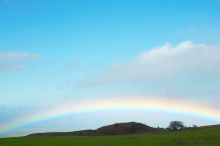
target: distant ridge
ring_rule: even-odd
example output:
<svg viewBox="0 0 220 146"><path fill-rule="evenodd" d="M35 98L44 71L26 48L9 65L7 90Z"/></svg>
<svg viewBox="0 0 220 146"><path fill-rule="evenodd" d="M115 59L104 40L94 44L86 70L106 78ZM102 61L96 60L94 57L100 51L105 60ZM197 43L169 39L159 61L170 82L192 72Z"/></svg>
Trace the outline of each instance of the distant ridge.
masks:
<svg viewBox="0 0 220 146"><path fill-rule="evenodd" d="M114 124L101 127L95 130L90 130L92 129L87 130L83 130L70 132L58 132L40 133L34 133L27 136L93 136L110 135L117 135L128 134L145 133L150 133L163 131L163 129L150 127L144 124L135 122L129 122L125 123L116 123Z"/></svg>

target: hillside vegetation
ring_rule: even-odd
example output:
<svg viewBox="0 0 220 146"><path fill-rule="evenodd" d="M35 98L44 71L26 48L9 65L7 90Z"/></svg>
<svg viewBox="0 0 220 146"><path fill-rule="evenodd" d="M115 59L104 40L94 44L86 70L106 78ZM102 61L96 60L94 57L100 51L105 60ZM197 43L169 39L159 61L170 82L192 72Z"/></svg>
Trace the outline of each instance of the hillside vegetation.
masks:
<svg viewBox="0 0 220 146"><path fill-rule="evenodd" d="M211 127L206 127L195 129L176 132L162 132L158 133L138 134L123 135L109 136L30 136L14 138L6 138L0 139L0 146L201 146L220 146L220 126L209 126Z"/></svg>
<svg viewBox="0 0 220 146"><path fill-rule="evenodd" d="M101 127L95 130L90 130L92 129L78 131L68 132L58 132L40 133L35 133L28 135L31 136L98 136L115 135L133 134L148 133L158 132L162 131L162 129L156 128L151 127L141 123L131 122L127 122L125 123L116 123L114 124Z"/></svg>

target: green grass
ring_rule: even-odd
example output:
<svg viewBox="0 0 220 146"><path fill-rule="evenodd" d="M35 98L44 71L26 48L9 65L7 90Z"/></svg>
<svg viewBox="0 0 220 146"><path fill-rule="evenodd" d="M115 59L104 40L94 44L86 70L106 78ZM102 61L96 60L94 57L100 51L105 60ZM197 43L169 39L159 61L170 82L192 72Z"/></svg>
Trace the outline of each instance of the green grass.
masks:
<svg viewBox="0 0 220 146"><path fill-rule="evenodd" d="M0 146L201 146L220 146L220 127L213 127L209 128L205 128L192 130L188 130L179 132L167 132L156 134L145 134L131 135L109 136L93 136L89 137L83 136L54 136L28 137L8 138L4 138L0 139Z"/></svg>

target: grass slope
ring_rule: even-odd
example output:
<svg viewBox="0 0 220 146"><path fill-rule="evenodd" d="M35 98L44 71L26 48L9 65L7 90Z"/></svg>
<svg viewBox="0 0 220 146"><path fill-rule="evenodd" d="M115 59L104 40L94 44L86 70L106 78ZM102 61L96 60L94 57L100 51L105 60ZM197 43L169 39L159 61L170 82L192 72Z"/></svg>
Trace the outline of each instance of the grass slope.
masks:
<svg viewBox="0 0 220 146"><path fill-rule="evenodd" d="M43 136L37 137L39 136L28 137L8 138L4 138L0 139L0 146L201 146L220 146L220 126L214 127L208 127L191 130L189 130L178 132L167 132L155 134L145 134L131 135L109 136L89 136L91 137L85 136Z"/></svg>

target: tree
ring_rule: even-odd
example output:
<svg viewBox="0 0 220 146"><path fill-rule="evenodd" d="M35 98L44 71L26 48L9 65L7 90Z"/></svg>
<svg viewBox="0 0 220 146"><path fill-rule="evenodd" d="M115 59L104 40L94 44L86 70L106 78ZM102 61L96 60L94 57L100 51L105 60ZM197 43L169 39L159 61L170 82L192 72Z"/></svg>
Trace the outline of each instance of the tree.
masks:
<svg viewBox="0 0 220 146"><path fill-rule="evenodd" d="M171 131L176 131L183 130L184 126L183 122L179 121L173 121L171 122L170 123L168 129Z"/></svg>
<svg viewBox="0 0 220 146"><path fill-rule="evenodd" d="M198 126L196 125L192 125L192 128L198 128Z"/></svg>

